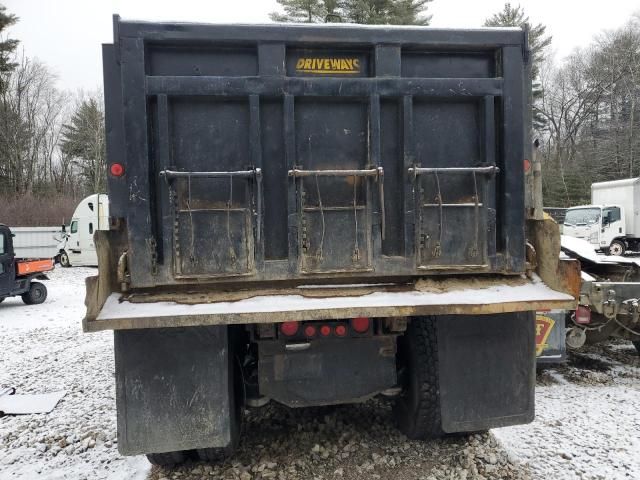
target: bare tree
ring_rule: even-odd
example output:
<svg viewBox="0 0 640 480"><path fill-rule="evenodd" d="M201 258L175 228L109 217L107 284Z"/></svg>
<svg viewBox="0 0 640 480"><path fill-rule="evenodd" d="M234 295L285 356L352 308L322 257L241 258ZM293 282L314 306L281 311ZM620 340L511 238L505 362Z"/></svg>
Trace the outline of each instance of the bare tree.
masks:
<svg viewBox="0 0 640 480"><path fill-rule="evenodd" d="M600 35L590 48L577 51L560 64L550 61L545 64L541 73L541 79L544 84L544 92L541 102L541 112L547 120L545 138L543 182L547 204L572 206L577 203L589 201L590 184L595 181L610 180L640 175L640 163L636 157L640 147L638 128L640 98L640 20L634 19L622 28Z"/></svg>
<svg viewBox="0 0 640 480"><path fill-rule="evenodd" d="M16 61L17 67L8 77L7 89L0 94L0 173L4 178L5 187L17 193L31 192L38 182L47 182L54 160L65 98L55 87L55 77L43 63L29 59L23 53Z"/></svg>

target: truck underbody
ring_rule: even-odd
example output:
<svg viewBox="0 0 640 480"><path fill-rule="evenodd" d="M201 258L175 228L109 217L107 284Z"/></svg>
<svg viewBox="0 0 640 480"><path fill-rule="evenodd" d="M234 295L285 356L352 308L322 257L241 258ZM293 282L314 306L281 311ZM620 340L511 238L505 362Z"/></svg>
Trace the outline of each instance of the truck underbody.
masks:
<svg viewBox="0 0 640 480"><path fill-rule="evenodd" d="M99 276L87 279L87 316L83 323L85 331L114 330L119 442L120 453L129 455L145 453L154 464L173 464L193 456L209 461L231 453L240 438L242 409L277 401L292 408L358 402L380 395L393 402L395 419L404 433L414 439L450 433L469 432L529 422L534 414L535 352L535 310L542 308L573 308L576 296L549 288L534 271L518 276L463 276L408 280L375 284L302 285L286 288L238 288L218 289L191 287L183 291L155 289L121 291L126 272L115 232L98 232L95 237L101 266ZM560 262L557 255L534 257L537 272L547 276L547 282L570 291L571 272L576 273L576 262ZM538 245L550 239L555 223L547 220L538 228L532 228Z"/></svg>

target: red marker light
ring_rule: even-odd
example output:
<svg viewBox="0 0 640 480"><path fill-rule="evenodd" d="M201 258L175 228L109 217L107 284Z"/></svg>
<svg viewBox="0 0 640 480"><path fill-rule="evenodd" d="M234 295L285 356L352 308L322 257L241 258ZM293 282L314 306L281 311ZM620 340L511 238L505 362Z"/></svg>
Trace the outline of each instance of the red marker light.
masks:
<svg viewBox="0 0 640 480"><path fill-rule="evenodd" d="M304 330L305 336L308 337L313 337L315 336L317 332L315 327L311 325L307 325Z"/></svg>
<svg viewBox="0 0 640 480"><path fill-rule="evenodd" d="M298 330L299 325L297 321L291 321L289 322L285 322L281 324L280 329L282 333L286 336L292 336L296 334Z"/></svg>
<svg viewBox="0 0 640 480"><path fill-rule="evenodd" d="M120 177L124 175L125 170L123 165L119 163L114 163L110 165L110 174L116 177Z"/></svg>
<svg viewBox="0 0 640 480"><path fill-rule="evenodd" d="M358 317L351 320L351 325L354 331L358 333L364 333L368 331L370 326L370 319L366 317Z"/></svg>
<svg viewBox="0 0 640 480"><path fill-rule="evenodd" d="M591 311L589 307L580 305L576 308L575 315L575 322L582 325L591 323Z"/></svg>
<svg viewBox="0 0 640 480"><path fill-rule="evenodd" d="M322 336L326 336L325 337L330 335L331 331L330 327L328 325L324 325L320 328L320 332Z"/></svg>
<svg viewBox="0 0 640 480"><path fill-rule="evenodd" d="M335 334L340 337L344 337L346 334L346 327L343 325L339 325L335 327Z"/></svg>

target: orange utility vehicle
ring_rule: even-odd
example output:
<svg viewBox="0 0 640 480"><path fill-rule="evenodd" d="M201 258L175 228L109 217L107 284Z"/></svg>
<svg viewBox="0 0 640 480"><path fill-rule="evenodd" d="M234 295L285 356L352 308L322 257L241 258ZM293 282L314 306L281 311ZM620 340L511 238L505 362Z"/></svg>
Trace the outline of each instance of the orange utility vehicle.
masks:
<svg viewBox="0 0 640 480"><path fill-rule="evenodd" d="M7 297L20 295L25 304L41 304L47 299L47 290L45 285L34 280L49 280L45 273L54 269L53 259L16 259L13 247L13 235L7 226L0 224L0 303Z"/></svg>

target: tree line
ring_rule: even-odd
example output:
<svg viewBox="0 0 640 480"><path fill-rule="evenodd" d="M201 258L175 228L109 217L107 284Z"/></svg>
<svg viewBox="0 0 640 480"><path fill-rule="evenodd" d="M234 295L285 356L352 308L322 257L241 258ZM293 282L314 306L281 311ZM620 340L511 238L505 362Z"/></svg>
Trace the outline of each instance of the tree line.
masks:
<svg viewBox="0 0 640 480"><path fill-rule="evenodd" d="M282 10L270 14L271 20L279 22L294 22L311 23L334 22L346 22L364 24L428 25L431 17L425 14L427 4L433 0L277 0Z"/></svg>
<svg viewBox="0 0 640 480"><path fill-rule="evenodd" d="M636 15L619 29L599 34L590 46L575 51L565 59L557 61L549 52L552 41L543 24L531 22L523 8L506 3L501 11L488 15L483 25L489 27L514 26L528 29L532 56L534 137L539 140L543 169L543 188L546 206L570 206L588 202L591 182L640 176L640 111L640 16ZM2 210L3 199L24 195L45 198L66 196L76 198L95 192L104 192L106 184L104 110L101 91L69 93L58 88L56 78L47 65L26 55L19 47L19 40L8 38L7 30L20 20L0 4L0 221L7 221ZM433 0L277 0L280 9L270 15L272 20L282 22L346 22L370 24L429 25L428 4Z"/></svg>
<svg viewBox="0 0 640 480"><path fill-rule="evenodd" d="M6 30L20 20L0 4L0 36L5 39L0 42L0 195L9 196L34 195L39 196L62 195L77 197L90 192L105 191L105 141L103 103L100 92L89 93L79 92L74 94L60 90L55 76L47 65L19 50L19 40L6 38Z"/></svg>
<svg viewBox="0 0 640 480"><path fill-rule="evenodd" d="M576 50L567 58L559 62L550 57L541 65L540 78L542 90L537 106L544 118L544 124L537 134L541 140L543 191L546 205L565 207L590 203L590 187L592 183L640 176L640 75L640 15L635 15L627 24L617 29L599 34L589 46Z"/></svg>

